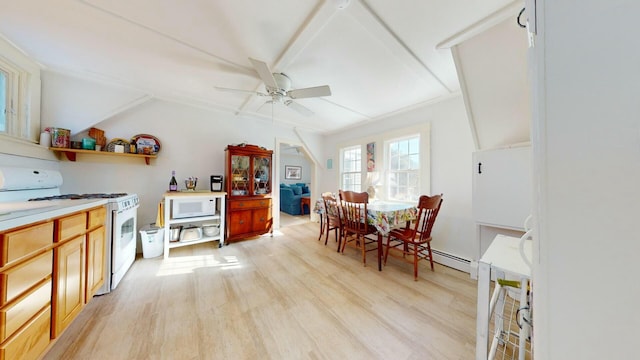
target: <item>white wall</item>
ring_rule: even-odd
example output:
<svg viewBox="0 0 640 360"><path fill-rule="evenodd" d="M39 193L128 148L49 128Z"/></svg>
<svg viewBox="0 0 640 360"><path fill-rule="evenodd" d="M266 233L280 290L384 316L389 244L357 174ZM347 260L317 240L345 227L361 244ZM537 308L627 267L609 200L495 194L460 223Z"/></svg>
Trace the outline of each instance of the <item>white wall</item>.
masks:
<svg viewBox="0 0 640 360"><path fill-rule="evenodd" d="M527 32L519 27L515 20L516 13L500 23L457 45L452 49L467 106L471 124L475 130L476 149L490 149L530 141L530 103L529 84L527 76Z"/></svg>
<svg viewBox="0 0 640 360"><path fill-rule="evenodd" d="M92 81L84 80L71 76L49 71L42 71L42 93L47 95L42 97L42 113L41 118L42 128L51 127L59 127L70 129L73 135L89 128L93 125L102 121L139 99L149 98L143 92L127 88Z"/></svg>
<svg viewBox="0 0 640 360"><path fill-rule="evenodd" d="M405 127L411 127L421 123L429 122L431 126L431 162L431 189L427 191L433 194L443 193L443 203L434 231L433 248L469 259L477 257L474 251L475 226L472 217L471 196L472 184L471 161L474 148L462 98L459 96L442 102L410 111L337 134L326 136L325 157L319 160L326 164L327 159L333 159L333 168L323 174L319 191L336 191L339 186L339 157L338 144L346 142L351 139L356 139L393 131Z"/></svg>
<svg viewBox="0 0 640 360"><path fill-rule="evenodd" d="M538 0L539 30L532 64L536 71L534 93L538 101L534 106L533 129L534 169L536 192L537 243L534 270L534 350L537 359L638 359L638 338L640 326L640 288L637 281L640 238L637 225L640 214L640 126L638 106L640 74L637 70L640 56L635 25L640 8L640 2L624 0L586 0L575 2Z"/></svg>
<svg viewBox="0 0 640 360"><path fill-rule="evenodd" d="M281 171L280 174L280 182L285 184L304 183L310 184L312 182L311 175L311 167L312 163L306 159L303 151L299 154L293 154L289 153L281 152L279 162ZM302 168L301 179L297 180L285 179L285 172L284 170L286 165L299 166Z"/></svg>

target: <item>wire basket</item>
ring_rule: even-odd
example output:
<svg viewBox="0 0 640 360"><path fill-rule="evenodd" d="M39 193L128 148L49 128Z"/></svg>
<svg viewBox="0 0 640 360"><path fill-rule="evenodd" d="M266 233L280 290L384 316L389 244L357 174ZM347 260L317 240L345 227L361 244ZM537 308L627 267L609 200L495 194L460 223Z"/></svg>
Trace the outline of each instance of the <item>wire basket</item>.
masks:
<svg viewBox="0 0 640 360"><path fill-rule="evenodd" d="M493 359L498 360L504 360L519 359L519 343L521 331L521 327L518 322L525 321L519 314L519 309L529 309L528 303L523 307L520 306L520 302L514 298L520 296L520 289L516 289L506 286L501 289L500 297L504 301L498 300L490 322L490 332L497 340L498 344ZM528 337L525 342L524 357L527 360L533 359L531 341Z"/></svg>

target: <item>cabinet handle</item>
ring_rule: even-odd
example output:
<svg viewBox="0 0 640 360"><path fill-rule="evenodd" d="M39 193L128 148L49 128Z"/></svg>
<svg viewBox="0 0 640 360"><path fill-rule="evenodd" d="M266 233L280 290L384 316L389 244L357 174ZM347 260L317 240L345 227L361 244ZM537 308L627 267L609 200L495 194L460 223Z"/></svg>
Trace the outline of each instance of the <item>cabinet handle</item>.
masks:
<svg viewBox="0 0 640 360"><path fill-rule="evenodd" d="M239 224L243 224L244 222L244 220L240 220L239 223Z"/></svg>
<svg viewBox="0 0 640 360"><path fill-rule="evenodd" d="M482 172L481 168L482 164L480 161L478 164L478 174L481 174Z"/></svg>

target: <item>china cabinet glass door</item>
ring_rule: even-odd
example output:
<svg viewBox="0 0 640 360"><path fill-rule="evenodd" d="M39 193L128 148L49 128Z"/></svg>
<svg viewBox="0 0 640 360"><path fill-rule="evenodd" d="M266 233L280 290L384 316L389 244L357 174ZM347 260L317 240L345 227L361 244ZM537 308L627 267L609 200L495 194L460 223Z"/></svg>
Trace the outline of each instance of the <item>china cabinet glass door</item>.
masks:
<svg viewBox="0 0 640 360"><path fill-rule="evenodd" d="M232 155L231 166L231 176L230 180L232 185L232 195L249 195L249 178L250 166L249 156L241 155Z"/></svg>
<svg viewBox="0 0 640 360"><path fill-rule="evenodd" d="M271 169L270 157L265 157L255 156L253 165L254 185L254 194L267 194L271 192L270 187L271 181L270 177Z"/></svg>

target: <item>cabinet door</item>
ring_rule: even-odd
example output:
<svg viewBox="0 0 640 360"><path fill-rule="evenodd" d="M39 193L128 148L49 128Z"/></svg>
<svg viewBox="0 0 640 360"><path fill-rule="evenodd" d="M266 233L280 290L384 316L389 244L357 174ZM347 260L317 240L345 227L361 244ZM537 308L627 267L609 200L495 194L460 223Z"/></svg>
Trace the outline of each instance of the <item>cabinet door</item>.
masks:
<svg viewBox="0 0 640 360"><path fill-rule="evenodd" d="M253 212L252 227L252 231L257 232L268 232L270 228L272 223L271 216L271 208L270 207L266 208L255 209Z"/></svg>
<svg viewBox="0 0 640 360"><path fill-rule="evenodd" d="M85 293L84 289L85 283L85 255L84 251L85 237L84 234L66 242L54 249L54 287L52 301L53 299L53 321L52 338L57 338L62 332L73 320L83 308L84 304Z"/></svg>
<svg viewBox="0 0 640 360"><path fill-rule="evenodd" d="M86 289L85 304L88 303L98 290L103 284L105 279L105 266L106 238L104 225L92 231L87 234L86 249Z"/></svg>
<svg viewBox="0 0 640 360"><path fill-rule="evenodd" d="M249 156L243 155L231 155L231 173L228 179L231 183L231 195L238 196L249 195L250 158Z"/></svg>
<svg viewBox="0 0 640 360"><path fill-rule="evenodd" d="M258 195L267 194L271 193L271 157L255 156L253 159L253 177L254 181L253 186L254 186L253 193Z"/></svg>
<svg viewBox="0 0 640 360"><path fill-rule="evenodd" d="M252 231L252 210L241 210L239 211L234 211L230 212L230 220L229 224L230 234L232 236L240 234L248 233Z"/></svg>
<svg viewBox="0 0 640 360"><path fill-rule="evenodd" d="M473 214L476 222L493 226L520 229L524 229L524 221L531 212L532 187L531 152L531 146L481 151L473 153L474 166L472 203L473 207Z"/></svg>

